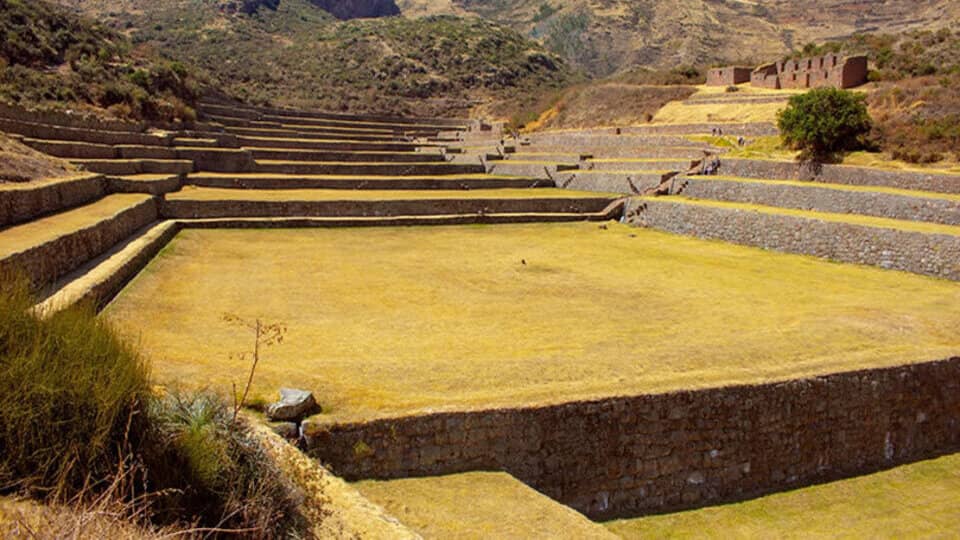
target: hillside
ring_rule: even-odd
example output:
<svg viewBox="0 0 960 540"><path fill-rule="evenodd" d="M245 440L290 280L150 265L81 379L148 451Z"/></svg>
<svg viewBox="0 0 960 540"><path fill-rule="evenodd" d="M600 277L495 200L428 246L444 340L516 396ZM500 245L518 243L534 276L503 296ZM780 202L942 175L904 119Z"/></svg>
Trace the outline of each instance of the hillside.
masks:
<svg viewBox="0 0 960 540"><path fill-rule="evenodd" d="M226 93L254 103L323 108L328 110L387 111L397 114L462 114L479 100L496 102L506 112L534 99L535 94L553 91L569 84L574 77L562 61L535 42L509 29L475 17L467 19L445 16L421 18L388 17L340 22L309 0L286 0L260 4L251 16L221 0L124 0L116 2L60 0L98 18L119 31L123 31L140 47L153 49L178 60L198 66Z"/></svg>
<svg viewBox="0 0 960 540"><path fill-rule="evenodd" d="M528 35L541 38L547 47L568 59L572 64L595 76L604 76L632 66L672 67L691 64L706 65L717 62L738 61L757 63L786 53L809 43L841 38L863 32L899 32L917 29L939 29L960 18L960 2L946 0L594 0L398 0L401 10L409 16L443 13L472 13L508 26Z"/></svg>
<svg viewBox="0 0 960 540"><path fill-rule="evenodd" d="M93 21L76 17L44 1L0 0L0 100L28 107L65 108L103 112L122 118L158 120L192 119L195 115L192 105L198 94L198 83L183 65L160 60L150 55L133 51L130 42L123 36Z"/></svg>

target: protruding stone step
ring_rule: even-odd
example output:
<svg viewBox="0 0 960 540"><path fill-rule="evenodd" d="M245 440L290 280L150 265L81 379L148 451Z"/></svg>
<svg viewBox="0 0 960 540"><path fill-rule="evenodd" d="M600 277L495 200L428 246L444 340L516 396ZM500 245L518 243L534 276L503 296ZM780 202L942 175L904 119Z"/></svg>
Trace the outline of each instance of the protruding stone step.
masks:
<svg viewBox="0 0 960 540"><path fill-rule="evenodd" d="M483 166L479 164L425 163L420 162L408 163L374 163L352 162L309 162L287 161L257 160L253 172L283 174L373 175L389 176L424 175L473 174L486 172Z"/></svg>
<svg viewBox="0 0 960 540"><path fill-rule="evenodd" d="M202 187L234 188L245 189L363 189L396 190L456 190L555 187L554 182L547 180L527 177L485 174L444 175L430 176L320 175L295 175L248 173L235 174L201 172L189 174L186 178L186 184Z"/></svg>
<svg viewBox="0 0 960 540"><path fill-rule="evenodd" d="M83 265L59 280L49 288L49 293L35 308L39 313L46 315L69 307L78 303L87 301L102 305L110 300L131 279L175 236L179 229L179 223L172 221L150 223L101 255Z"/></svg>
<svg viewBox="0 0 960 540"><path fill-rule="evenodd" d="M543 213L599 213L618 200L618 196L582 193L555 189L514 189L446 191L321 190L244 190L187 187L178 192L167 194L162 205L161 214L168 218L275 217L367 217L466 214Z"/></svg>
<svg viewBox="0 0 960 540"><path fill-rule="evenodd" d="M0 230L0 270L22 271L37 285L45 285L68 273L88 261L98 256L158 217L156 200L149 195L133 194L118 194L108 196L87 205L22 224Z"/></svg>
<svg viewBox="0 0 960 540"><path fill-rule="evenodd" d="M539 493L508 474L501 472L468 472L455 475L358 482L353 485L365 496L385 509L426 538L466 538L470 537L501 538L564 538L614 540L618 537L599 524L593 522L578 512Z"/></svg>

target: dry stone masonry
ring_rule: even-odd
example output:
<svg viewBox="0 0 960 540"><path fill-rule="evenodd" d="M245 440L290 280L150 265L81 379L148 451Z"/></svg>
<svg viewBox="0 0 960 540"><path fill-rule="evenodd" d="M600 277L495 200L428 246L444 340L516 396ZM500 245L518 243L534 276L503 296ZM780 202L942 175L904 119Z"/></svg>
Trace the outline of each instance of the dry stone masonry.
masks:
<svg viewBox="0 0 960 540"><path fill-rule="evenodd" d="M883 369L865 370L784 382L558 404L544 407L440 413L345 424L304 426L311 454L348 479L391 478L448 474L473 470L504 470L545 494L596 519L667 511L742 499L784 489L866 473L956 450L960 444L960 357L947 360Z"/></svg>

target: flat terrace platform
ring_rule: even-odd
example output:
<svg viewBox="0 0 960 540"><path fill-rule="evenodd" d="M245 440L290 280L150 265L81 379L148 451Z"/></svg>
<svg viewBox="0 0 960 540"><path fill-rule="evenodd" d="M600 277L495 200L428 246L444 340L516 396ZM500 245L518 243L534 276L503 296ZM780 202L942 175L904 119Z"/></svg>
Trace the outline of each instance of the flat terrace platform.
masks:
<svg viewBox="0 0 960 540"><path fill-rule="evenodd" d="M709 507L696 510L607 522L608 529L625 539L656 538L883 538L956 538L957 525L960 521L960 453L898 467L877 473L771 495L739 503Z"/></svg>
<svg viewBox="0 0 960 540"><path fill-rule="evenodd" d="M104 315L141 341L159 381L228 392L232 383L242 384L248 364L230 356L253 348L247 331L222 321L223 313L287 324L289 330L284 344L266 350L255 381L254 395L271 400L280 386L306 387L316 393L330 422L396 416L425 411L479 409L788 379L810 375L947 358L960 350L960 283L868 267L837 264L809 258L631 228L612 223L285 230L184 230L107 308Z"/></svg>

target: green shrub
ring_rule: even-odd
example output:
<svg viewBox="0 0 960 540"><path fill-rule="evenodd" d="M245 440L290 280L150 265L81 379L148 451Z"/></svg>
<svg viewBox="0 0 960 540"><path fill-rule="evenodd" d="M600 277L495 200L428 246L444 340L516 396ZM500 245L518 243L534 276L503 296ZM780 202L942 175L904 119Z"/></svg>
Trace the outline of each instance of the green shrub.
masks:
<svg viewBox="0 0 960 540"><path fill-rule="evenodd" d="M91 306L77 307L42 320L29 312L33 302L25 280L0 278L0 449L0 488L21 490L44 497L67 498L109 480L129 449L122 444L130 439L130 422L136 418L147 393L147 368L136 350L121 341L109 325L95 316Z"/></svg>
<svg viewBox="0 0 960 540"><path fill-rule="evenodd" d="M778 126L786 145L797 150L801 150L804 157L821 159L838 152L863 148L864 138L870 131L872 123L867 110L865 96L848 91L831 88L820 88L790 98L787 108L778 114Z"/></svg>
<svg viewBox="0 0 960 540"><path fill-rule="evenodd" d="M158 495L152 502L157 522L187 521L201 526L253 531L242 536L254 538L278 538L303 527L303 518L297 508L298 494L268 457L243 423L233 421L232 412L219 396L211 393L186 394L172 393L164 397L152 400L148 411L151 427L143 453L151 482L149 488Z"/></svg>

